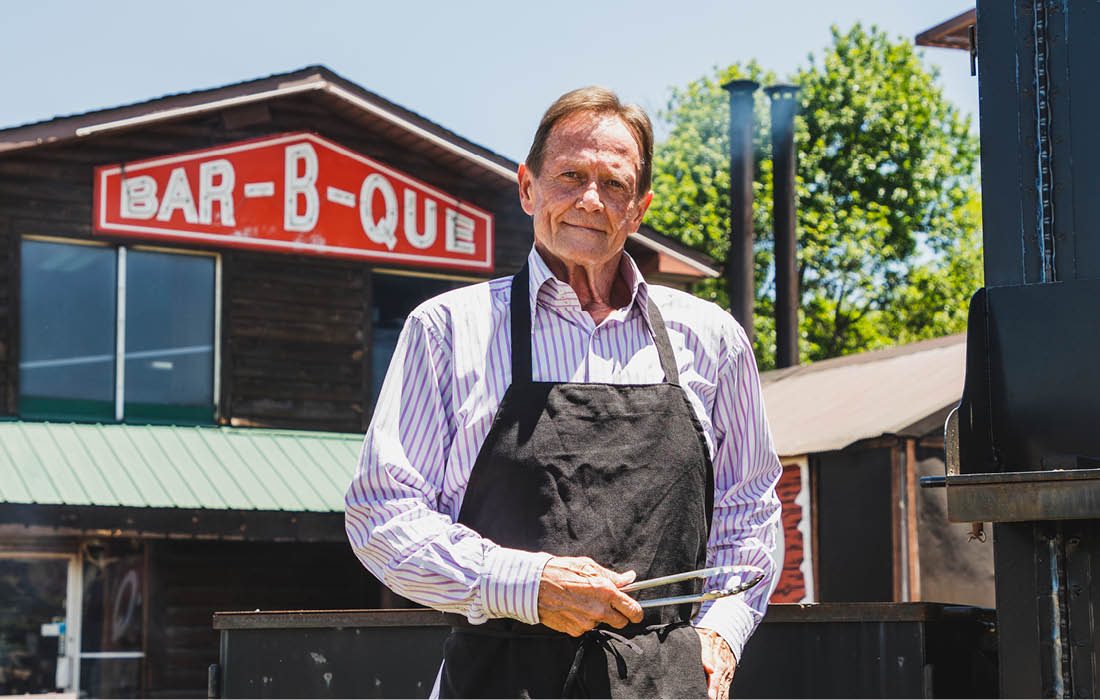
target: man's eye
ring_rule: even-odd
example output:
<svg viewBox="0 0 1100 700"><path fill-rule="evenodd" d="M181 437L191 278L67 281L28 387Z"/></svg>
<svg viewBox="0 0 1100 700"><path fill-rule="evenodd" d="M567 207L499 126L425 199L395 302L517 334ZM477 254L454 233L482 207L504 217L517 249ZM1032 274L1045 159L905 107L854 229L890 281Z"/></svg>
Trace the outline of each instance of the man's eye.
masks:
<svg viewBox="0 0 1100 700"><path fill-rule="evenodd" d="M573 181L580 181L582 178L581 174L575 171L567 171L562 174L562 177L568 180Z"/></svg>
<svg viewBox="0 0 1100 700"><path fill-rule="evenodd" d="M610 188L618 190L625 190L627 186L623 182L613 179L607 180L607 184Z"/></svg>

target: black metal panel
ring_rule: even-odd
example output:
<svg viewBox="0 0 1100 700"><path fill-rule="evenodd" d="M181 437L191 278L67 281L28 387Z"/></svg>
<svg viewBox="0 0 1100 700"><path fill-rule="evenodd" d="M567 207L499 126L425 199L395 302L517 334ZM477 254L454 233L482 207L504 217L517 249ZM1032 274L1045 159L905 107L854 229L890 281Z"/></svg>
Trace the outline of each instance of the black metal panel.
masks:
<svg viewBox="0 0 1100 700"><path fill-rule="evenodd" d="M1023 246L1020 240L1035 241L1035 224L1034 95L1027 77L1032 71L1028 65L1019 65L1015 39L1027 20L1018 16L1019 3L1002 0L977 0L978 48L985 282L990 287L1038 280L1036 248Z"/></svg>
<svg viewBox="0 0 1100 700"><path fill-rule="evenodd" d="M734 697L992 697L996 695L996 662L995 637L991 626L976 609L963 609L958 619L877 619L873 614L861 621L817 619L778 623L766 619L748 645L733 684ZM899 609L907 604L890 604Z"/></svg>
<svg viewBox="0 0 1100 700"><path fill-rule="evenodd" d="M732 687L734 697L784 698L811 697L893 698L902 697L929 697L924 668L925 642L923 624L918 622L876 623L763 624L747 646Z"/></svg>
<svg viewBox="0 0 1100 700"><path fill-rule="evenodd" d="M1093 570L1100 565L1100 538L1100 527L1095 521L1063 523L1065 536L1066 600L1068 623L1068 639L1069 663L1077 697L1096 696L1098 687L1097 679L1098 661L1098 641L1092 603L1100 593L1100 583L1094 575Z"/></svg>
<svg viewBox="0 0 1100 700"><path fill-rule="evenodd" d="M958 409L958 447L959 453L958 468L963 473L987 473L999 470L991 439L989 395L989 373L987 369L988 325L986 320L987 306L987 289L978 289L970 301L967 333L965 378L963 392Z"/></svg>
<svg viewBox="0 0 1100 700"><path fill-rule="evenodd" d="M972 300L968 333L966 382L959 410L959 451L961 472L968 474L1046 469L1100 468L1100 431L1096 430L1097 398L1100 394L1100 364L1093 359L1100 344L1100 325L1089 317L1100 296L1100 280L1077 280L1052 284L1001 287L982 290Z"/></svg>
<svg viewBox="0 0 1100 700"><path fill-rule="evenodd" d="M1074 208L1073 230L1075 250L1076 278L1100 278L1100 127L1100 85L1097 81L1096 70L1100 63L1100 2L1071 2L1064 5L1067 48L1067 79L1062 88L1069 98L1064 111L1068 113L1072 129L1066 141L1066 158L1071 162L1072 172L1065 186L1072 188Z"/></svg>
<svg viewBox="0 0 1100 700"><path fill-rule="evenodd" d="M222 697L230 698L427 698L431 690L442 658L443 643L449 631L447 627L356 628L222 630L221 650Z"/></svg>
<svg viewBox="0 0 1100 700"><path fill-rule="evenodd" d="M998 639L1000 652L1000 685L1003 697L1097 697L1100 691L1097 674L1099 653L1093 602L1100 594L1100 584L1092 572L1100 565L1100 522L1093 520L1059 522L1000 523L993 525L997 572Z"/></svg>
<svg viewBox="0 0 1100 700"><path fill-rule="evenodd" d="M732 687L734 697L843 697L866 698L932 697L993 697L997 695L995 634L983 611L972 608L959 608L955 614L923 620L882 620L871 614L863 621L809 620L781 623L765 620L747 646ZM891 604L899 609L907 604Z"/></svg>
<svg viewBox="0 0 1100 700"><path fill-rule="evenodd" d="M1100 298L1100 280L988 289L988 361L993 443L1004 471L1100 466L1100 462L1092 464L1080 462L1078 458L1100 459L1100 430L1096 430L1098 398L1100 394L1100 364L1094 360L1100 344L1100 324L1090 317Z"/></svg>
<svg viewBox="0 0 1100 700"><path fill-rule="evenodd" d="M1039 223L1045 216L1054 234L1053 278L1067 280L1100 277L1100 131L1100 89L1093 73L1100 64L1100 3L1067 0L977 0L985 272L986 284L990 287L1043 281ZM1049 202L1043 203L1041 171L1050 189Z"/></svg>
<svg viewBox="0 0 1100 700"><path fill-rule="evenodd" d="M1071 72L1068 38L1070 14L1067 0L1047 1L1045 17L1046 27L1045 46L1047 54L1047 88L1050 99L1049 119L1051 135L1053 227L1055 243L1055 280L1072 280L1078 278L1075 247L1077 230L1075 223L1076 213L1090 206L1088 202L1077 203L1074 194L1075 171L1088 159L1076 160L1073 156L1076 149L1071 107L1090 87L1087 82L1074 87ZM1094 61L1100 58L1094 47L1092 51Z"/></svg>
<svg viewBox="0 0 1100 700"><path fill-rule="evenodd" d="M1002 697L1034 698L1043 696L1040 668L1038 613L1037 606L1038 592L1034 540L1034 523L998 523L993 525L998 619L997 627L1000 662L1000 687Z"/></svg>
<svg viewBox="0 0 1100 700"><path fill-rule="evenodd" d="M891 489L891 450L887 448L869 449L855 449L814 455L812 468L816 469L818 489L815 498L818 515L818 530L819 592L823 602L886 601L894 600Z"/></svg>

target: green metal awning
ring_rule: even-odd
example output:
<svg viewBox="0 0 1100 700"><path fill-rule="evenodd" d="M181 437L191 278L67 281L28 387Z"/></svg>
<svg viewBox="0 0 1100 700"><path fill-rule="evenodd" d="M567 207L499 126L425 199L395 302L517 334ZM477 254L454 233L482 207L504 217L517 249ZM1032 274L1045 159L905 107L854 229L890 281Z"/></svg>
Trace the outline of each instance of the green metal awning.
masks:
<svg viewBox="0 0 1100 700"><path fill-rule="evenodd" d="M0 426L0 522L12 524L29 519L35 524L78 529L101 528L122 531L150 531L243 536L251 525L255 537L300 537L303 525L323 523L324 537L315 533L307 538L342 536L343 494L356 465L362 435L298 431L232 428L79 424L7 421ZM256 534L257 514L265 514L264 536ZM286 524L272 529L272 523Z"/></svg>

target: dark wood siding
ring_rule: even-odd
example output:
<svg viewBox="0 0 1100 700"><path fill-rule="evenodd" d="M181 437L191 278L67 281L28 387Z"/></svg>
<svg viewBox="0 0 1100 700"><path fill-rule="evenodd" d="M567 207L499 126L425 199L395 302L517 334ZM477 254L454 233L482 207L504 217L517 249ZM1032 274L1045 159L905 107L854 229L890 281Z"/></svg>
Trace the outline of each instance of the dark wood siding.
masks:
<svg viewBox="0 0 1100 700"><path fill-rule="evenodd" d="M146 661L143 695L147 697L205 697L207 667L218 662L219 634L212 629L212 616L215 611L365 608L378 607L380 584L363 568L344 544L252 543L165 540L150 543Z"/></svg>
<svg viewBox="0 0 1100 700"><path fill-rule="evenodd" d="M17 300L9 287L18 259L18 239L26 234L91 239L93 168L98 165L132 161L289 131L313 131L495 214L495 275L511 274L522 262L531 244L530 220L518 205L514 184L492 175L476 180L397 141L395 132L373 130L333 112L332 106L306 96L296 96L262 106L213 113L170 124L152 125L132 132L91 137L74 144L45 146L0 156L0 237L11 236L13 240L0 240L0 377L4 389L0 410L9 414L16 412L17 376L12 349L18 346L17 328L8 323ZM369 348L369 265L282 254L223 251L220 421L226 424L347 431L362 431L369 414L366 371ZM102 240L122 242L126 239L96 236Z"/></svg>
<svg viewBox="0 0 1100 700"><path fill-rule="evenodd" d="M366 270L364 266L288 256L236 253L231 255L232 276L223 285L225 317L223 335L227 340L231 382L224 392L233 425L252 426L272 425L353 432L361 430L364 410L363 371Z"/></svg>

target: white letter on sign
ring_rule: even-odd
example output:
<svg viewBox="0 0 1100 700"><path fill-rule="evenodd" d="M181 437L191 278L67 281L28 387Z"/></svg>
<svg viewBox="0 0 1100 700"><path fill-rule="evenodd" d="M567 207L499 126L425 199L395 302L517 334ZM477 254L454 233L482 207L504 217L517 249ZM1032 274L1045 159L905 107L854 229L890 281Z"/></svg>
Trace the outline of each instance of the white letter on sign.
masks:
<svg viewBox="0 0 1100 700"><path fill-rule="evenodd" d="M453 210L448 208L446 214L445 248L449 252L465 254L475 254L474 234L475 221Z"/></svg>
<svg viewBox="0 0 1100 700"><path fill-rule="evenodd" d="M171 172L162 202L156 218L160 221L169 221L176 209L182 210L185 222L191 224L198 222L198 217L193 197L187 175L182 167L177 167Z"/></svg>
<svg viewBox="0 0 1100 700"><path fill-rule="evenodd" d="M425 225L423 234L417 231L416 201L417 197L415 190L406 189L404 199L404 214L405 222L404 229L406 238L413 247L420 249L430 248L435 242L437 235L437 203L426 196L424 202L424 213Z"/></svg>
<svg viewBox="0 0 1100 700"><path fill-rule="evenodd" d="M396 193L388 180L380 174L375 173L370 175L363 181L359 197L359 205L361 224L366 235L374 242L385 245L392 251L397 242L395 234L397 223L398 210ZM383 217L376 220L373 211L373 200L375 191L381 192L385 206L385 212Z"/></svg>
<svg viewBox="0 0 1100 700"><path fill-rule="evenodd" d="M157 214L157 182L150 176L138 176L122 180L121 195L121 214L122 218L150 219Z"/></svg>
<svg viewBox="0 0 1100 700"><path fill-rule="evenodd" d="M316 152L310 144L304 143L288 146L285 150L285 187L284 230L307 232L312 230L316 225L319 211L319 198L316 186L318 167ZM298 214L298 196L305 198L305 212ZM304 171L302 175L298 174L299 162L304 163Z"/></svg>
<svg viewBox="0 0 1100 700"><path fill-rule="evenodd" d="M235 221L233 203L233 190L235 183L235 172L230 161L223 159L219 159L200 164L199 205L199 222L205 224L212 224L212 206L215 201L219 203L219 214L220 224L224 226L235 226ZM220 178L220 182L215 184L216 178Z"/></svg>

